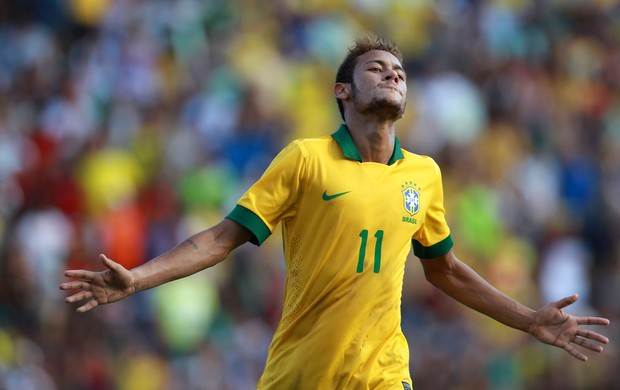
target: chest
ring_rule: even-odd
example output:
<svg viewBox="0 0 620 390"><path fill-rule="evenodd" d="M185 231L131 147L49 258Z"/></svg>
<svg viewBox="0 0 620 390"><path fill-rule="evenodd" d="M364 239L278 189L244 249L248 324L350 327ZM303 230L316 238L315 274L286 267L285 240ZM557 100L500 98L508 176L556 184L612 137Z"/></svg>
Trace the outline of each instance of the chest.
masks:
<svg viewBox="0 0 620 390"><path fill-rule="evenodd" d="M349 223L367 226L370 222L374 225L397 228L410 234L418 229L423 219L433 194L432 183L434 179L429 173L410 164L397 164L390 166L374 163L361 163L354 161L345 161L328 165L317 165L311 173L305 196L312 199L313 207L325 218L341 221L344 217Z"/></svg>

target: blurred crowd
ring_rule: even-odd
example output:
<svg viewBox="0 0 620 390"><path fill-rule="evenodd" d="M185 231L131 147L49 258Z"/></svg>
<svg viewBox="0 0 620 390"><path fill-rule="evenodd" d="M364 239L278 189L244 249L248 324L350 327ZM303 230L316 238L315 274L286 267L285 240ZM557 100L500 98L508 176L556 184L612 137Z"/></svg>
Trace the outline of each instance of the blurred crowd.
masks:
<svg viewBox="0 0 620 390"><path fill-rule="evenodd" d="M261 372L271 336L279 318L284 284L281 239L277 231L260 249L246 243L217 267L78 316L63 300L67 293L58 290L64 268L103 269L96 256L101 252L131 269L222 219L283 146L295 138L331 134L341 123L332 92L336 69L356 35L370 30L393 39L403 51L409 83L408 112L398 126L398 136L405 149L432 156L442 166L447 214L457 255L505 293L534 308L576 292L581 300L567 309L571 314L608 316L613 324L600 331L612 340L605 352L581 364L567 354L456 305L425 283L417 258L410 256L403 294L403 328L410 343L412 376L418 389L620 389L619 329L620 311L620 188L620 7L615 0L310 0L9 0L0 2L0 390L253 389Z"/></svg>

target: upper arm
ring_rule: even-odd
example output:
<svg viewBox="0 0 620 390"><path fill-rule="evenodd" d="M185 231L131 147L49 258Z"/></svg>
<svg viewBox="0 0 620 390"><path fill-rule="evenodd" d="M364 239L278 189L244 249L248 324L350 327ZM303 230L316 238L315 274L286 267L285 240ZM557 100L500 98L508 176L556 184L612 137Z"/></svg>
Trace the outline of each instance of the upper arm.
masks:
<svg viewBox="0 0 620 390"><path fill-rule="evenodd" d="M443 255L437 257L431 258L419 258L422 265L426 279L430 282L434 280L439 277L445 276L449 273L454 271L458 261L451 248L448 252Z"/></svg>
<svg viewBox="0 0 620 390"><path fill-rule="evenodd" d="M420 259L425 275L425 279L437 287L450 294L450 291L458 291L463 288L470 288L482 280L476 272L456 257L456 256L451 248L446 254L434 258Z"/></svg>
<svg viewBox="0 0 620 390"><path fill-rule="evenodd" d="M238 223L226 218L219 223L211 228L216 246L218 247L227 254L239 246L248 241L252 237L252 233L246 228Z"/></svg>

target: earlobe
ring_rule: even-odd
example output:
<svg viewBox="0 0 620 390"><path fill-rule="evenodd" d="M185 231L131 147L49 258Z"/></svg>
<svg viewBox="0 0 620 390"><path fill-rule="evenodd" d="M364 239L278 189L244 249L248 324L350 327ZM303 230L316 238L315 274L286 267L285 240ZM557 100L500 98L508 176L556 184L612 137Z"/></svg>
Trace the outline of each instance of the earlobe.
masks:
<svg viewBox="0 0 620 390"><path fill-rule="evenodd" d="M350 92L349 85L345 83L336 83L334 86L334 94L337 99L344 100L348 99L350 95Z"/></svg>

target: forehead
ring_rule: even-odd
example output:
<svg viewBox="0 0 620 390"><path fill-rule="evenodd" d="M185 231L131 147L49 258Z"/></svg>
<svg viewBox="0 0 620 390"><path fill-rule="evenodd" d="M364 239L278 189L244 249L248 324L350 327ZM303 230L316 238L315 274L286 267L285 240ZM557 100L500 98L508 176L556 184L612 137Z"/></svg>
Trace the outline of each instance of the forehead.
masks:
<svg viewBox="0 0 620 390"><path fill-rule="evenodd" d="M363 66L368 63L373 62L380 62L386 64L391 68L396 67L402 69L402 65L396 56L386 51L378 50L372 50L365 53L358 57L356 65L356 68Z"/></svg>

